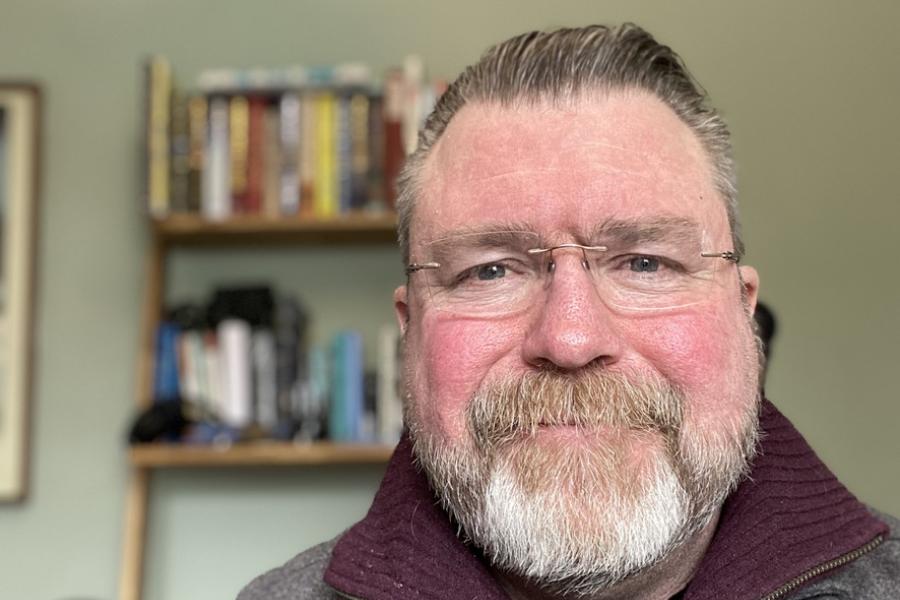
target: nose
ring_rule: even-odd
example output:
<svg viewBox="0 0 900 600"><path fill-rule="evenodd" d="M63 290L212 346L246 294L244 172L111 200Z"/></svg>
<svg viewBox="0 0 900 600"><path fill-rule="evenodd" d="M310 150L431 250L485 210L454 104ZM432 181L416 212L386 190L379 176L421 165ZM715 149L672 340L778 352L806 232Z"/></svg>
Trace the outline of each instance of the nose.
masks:
<svg viewBox="0 0 900 600"><path fill-rule="evenodd" d="M617 329L614 317L599 295L590 274L585 269L581 252L576 251L556 252L553 258L555 265L546 288L542 306L536 309L527 329L523 347L523 358L527 363L541 367L551 366L564 371L575 371L593 364L609 366L620 360L624 343Z"/></svg>

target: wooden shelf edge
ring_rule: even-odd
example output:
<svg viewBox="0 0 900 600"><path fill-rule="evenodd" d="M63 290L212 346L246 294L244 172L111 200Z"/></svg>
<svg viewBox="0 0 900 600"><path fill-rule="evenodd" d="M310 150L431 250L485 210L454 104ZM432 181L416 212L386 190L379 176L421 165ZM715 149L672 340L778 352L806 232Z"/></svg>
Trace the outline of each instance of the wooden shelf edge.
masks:
<svg viewBox="0 0 900 600"><path fill-rule="evenodd" d="M173 444L144 444L132 446L129 451L129 460L132 467L145 468L211 467L329 465L346 464L382 464L388 461L395 447L386 445L344 444L321 442L306 444L298 444L287 442L254 442L223 447L213 446L193 446Z"/></svg>
<svg viewBox="0 0 900 600"><path fill-rule="evenodd" d="M162 238L175 241L203 236L209 237L214 236L220 238L273 234L302 236L320 234L348 234L359 233L395 235L397 225L397 216L393 213L378 214L360 213L352 213L327 219L308 217L269 217L262 215L244 215L233 217L220 221L209 220L197 214L176 214L151 221L154 232Z"/></svg>

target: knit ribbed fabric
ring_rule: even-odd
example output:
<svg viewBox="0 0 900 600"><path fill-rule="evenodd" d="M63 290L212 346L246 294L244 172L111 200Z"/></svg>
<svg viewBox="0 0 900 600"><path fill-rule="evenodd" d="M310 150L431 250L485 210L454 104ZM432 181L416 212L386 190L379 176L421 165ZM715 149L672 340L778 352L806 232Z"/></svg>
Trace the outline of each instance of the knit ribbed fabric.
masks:
<svg viewBox="0 0 900 600"><path fill-rule="evenodd" d="M716 534L685 595L685 600L711 600L716 599L751 600L763 598L797 576L856 549L888 531L887 526L873 516L832 474L789 421L767 401L762 406L761 423L764 434L759 455L754 462L751 477L743 482L725 503Z"/></svg>
<svg viewBox="0 0 900 600"><path fill-rule="evenodd" d="M837 481L791 424L767 401L763 403L760 423L765 434L749 480L745 480L724 505L715 538L684 596L685 600L757 600L812 568L860 547L888 529ZM435 600L500 600L507 597L476 552L456 538L457 529L435 499L424 476L413 465L411 443L405 438L398 446L368 515L338 541L324 579L343 594L368 600L430 599Z"/></svg>

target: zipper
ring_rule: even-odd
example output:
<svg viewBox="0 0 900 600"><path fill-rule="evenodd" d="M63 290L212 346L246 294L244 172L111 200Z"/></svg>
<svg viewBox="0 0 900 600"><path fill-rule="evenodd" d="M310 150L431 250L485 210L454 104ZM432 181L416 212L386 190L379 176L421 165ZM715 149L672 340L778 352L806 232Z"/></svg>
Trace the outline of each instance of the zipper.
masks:
<svg viewBox="0 0 900 600"><path fill-rule="evenodd" d="M326 584L330 590L342 598L346 598L348 600L366 600L363 598L358 598L355 596L351 596L350 594L346 594L340 590L333 586L330 585Z"/></svg>
<svg viewBox="0 0 900 600"><path fill-rule="evenodd" d="M882 543L885 538L882 533L866 544L852 551L817 566L794 578L761 599L762 600L777 600L814 578L829 571L849 563L872 551ZM363 599L351 596L332 587L331 589L339 596L348 600L363 600Z"/></svg>
<svg viewBox="0 0 900 600"><path fill-rule="evenodd" d="M796 577L769 594L765 596L762 600L777 600L814 578L820 575L853 561L877 548L884 540L884 535L879 535L863 546L829 561L821 564Z"/></svg>

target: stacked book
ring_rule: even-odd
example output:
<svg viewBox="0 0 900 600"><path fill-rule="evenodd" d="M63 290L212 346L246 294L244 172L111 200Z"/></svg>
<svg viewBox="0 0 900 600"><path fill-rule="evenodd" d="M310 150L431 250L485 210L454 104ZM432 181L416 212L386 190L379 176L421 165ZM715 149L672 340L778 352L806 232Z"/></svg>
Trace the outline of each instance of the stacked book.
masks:
<svg viewBox="0 0 900 600"><path fill-rule="evenodd" d="M393 210L396 178L404 157L415 149L418 130L444 86L424 82L421 61L409 57L403 67L389 71L378 85L364 66L352 63L331 68L238 71L228 70L202 72L194 93L184 93L175 85L171 67L163 57L153 57L145 65L145 199L150 215L161 219L173 213L197 213L213 221L241 215L259 215L274 218L299 216L329 218L352 212L381 212Z"/></svg>
<svg viewBox="0 0 900 600"><path fill-rule="evenodd" d="M361 333L349 330L336 333L327 345L310 347L305 341L307 314L297 302L288 298L275 298L266 288L219 291L207 307L183 306L171 311L158 327L155 362L154 401L159 405L179 402L190 425L181 441L202 443L258 437L307 441L323 439L347 443L396 443L402 428L401 404L398 392L398 354L399 332L393 324L380 328L375 370L367 371Z"/></svg>

